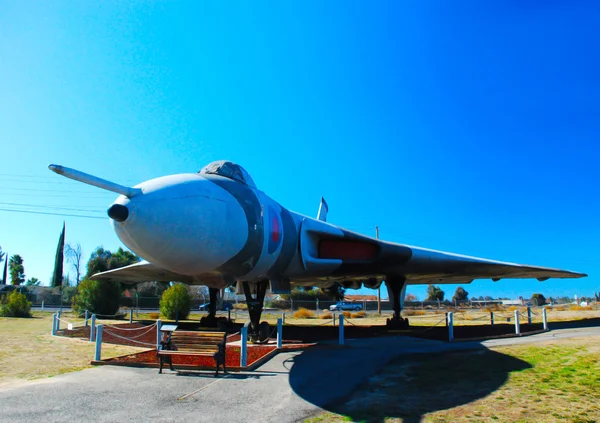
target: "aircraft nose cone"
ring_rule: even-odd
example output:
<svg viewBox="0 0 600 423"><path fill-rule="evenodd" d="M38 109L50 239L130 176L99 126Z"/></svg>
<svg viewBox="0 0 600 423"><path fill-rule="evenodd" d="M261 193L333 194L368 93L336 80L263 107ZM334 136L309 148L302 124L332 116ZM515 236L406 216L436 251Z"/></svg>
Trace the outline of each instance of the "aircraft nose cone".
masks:
<svg viewBox="0 0 600 423"><path fill-rule="evenodd" d="M129 211L127 207L123 205L119 204L113 204L107 211L108 216L112 219L118 222L123 222L127 219L129 215Z"/></svg>

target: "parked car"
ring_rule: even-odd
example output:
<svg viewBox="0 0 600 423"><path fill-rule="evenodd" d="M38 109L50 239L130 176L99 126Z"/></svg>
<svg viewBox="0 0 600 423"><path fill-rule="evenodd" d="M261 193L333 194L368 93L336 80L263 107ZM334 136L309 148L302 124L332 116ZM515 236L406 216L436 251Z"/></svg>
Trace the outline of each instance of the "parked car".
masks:
<svg viewBox="0 0 600 423"><path fill-rule="evenodd" d="M217 309L220 311L226 311L233 310L233 304L229 302L223 302L222 307ZM198 309L201 311L208 311L210 303L203 303L205 304L201 304Z"/></svg>
<svg viewBox="0 0 600 423"><path fill-rule="evenodd" d="M331 305L329 308L330 311L357 311L362 310L363 307L362 304L350 302L349 302L340 301L335 304Z"/></svg>

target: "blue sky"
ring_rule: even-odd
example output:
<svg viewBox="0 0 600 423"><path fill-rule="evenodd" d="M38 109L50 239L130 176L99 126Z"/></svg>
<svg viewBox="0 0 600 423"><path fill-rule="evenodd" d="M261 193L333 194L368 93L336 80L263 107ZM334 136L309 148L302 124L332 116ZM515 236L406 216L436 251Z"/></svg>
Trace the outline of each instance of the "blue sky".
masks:
<svg viewBox="0 0 600 423"><path fill-rule="evenodd" d="M378 224L383 239L495 259L563 268L589 273L589 279L572 281L478 281L466 287L470 294L514 297L540 291L550 295L589 295L600 290L598 271L600 151L600 61L598 57L598 6L590 2L377 2L335 2L312 4L158 2L153 4L114 2L10 2L0 4L0 209L49 211L102 217L115 195L61 178L47 170L48 163L64 164L127 185L166 174L196 171L212 160L229 159L244 165L261 189L291 210L315 216L322 194L330 205L330 222L370 235ZM0 247L23 256L27 276L49 281L63 217L0 211ZM66 218L68 242L81 243L86 259L97 244L115 250L120 244L106 219ZM424 287L409 287L421 299ZM68 211L49 207L77 208L84 211Z"/></svg>

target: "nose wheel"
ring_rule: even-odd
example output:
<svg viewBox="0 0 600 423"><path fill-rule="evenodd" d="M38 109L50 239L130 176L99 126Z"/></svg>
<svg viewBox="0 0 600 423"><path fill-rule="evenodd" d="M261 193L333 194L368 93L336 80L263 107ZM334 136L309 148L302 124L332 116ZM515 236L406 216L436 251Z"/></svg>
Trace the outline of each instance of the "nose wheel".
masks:
<svg viewBox="0 0 600 423"><path fill-rule="evenodd" d="M218 289L214 288L209 288L209 296L210 300L208 309L209 313L207 316L203 316L200 320L200 325L204 327L217 327L217 320L216 315L217 301Z"/></svg>
<svg viewBox="0 0 600 423"><path fill-rule="evenodd" d="M243 288L246 299L250 319L249 338L252 343L261 343L266 341L269 336L269 326L267 322L260 323L260 320L264 304L264 299L268 285L268 280L256 282L251 288L249 282L243 282Z"/></svg>

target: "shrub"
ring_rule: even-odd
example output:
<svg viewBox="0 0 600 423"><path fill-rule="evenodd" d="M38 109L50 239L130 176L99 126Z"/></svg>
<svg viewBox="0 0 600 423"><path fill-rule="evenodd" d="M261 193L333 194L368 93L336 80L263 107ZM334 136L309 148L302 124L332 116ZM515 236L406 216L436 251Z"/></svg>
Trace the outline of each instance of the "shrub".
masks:
<svg viewBox="0 0 600 423"><path fill-rule="evenodd" d="M409 316L418 316L425 315L428 313L424 310L418 310L408 309L404 309L403 312L404 315Z"/></svg>
<svg viewBox="0 0 600 423"><path fill-rule="evenodd" d="M365 311L360 311L356 313L352 313L351 316L353 318L364 318L366 314Z"/></svg>
<svg viewBox="0 0 600 423"><path fill-rule="evenodd" d="M593 307L591 306L583 306L577 305L573 304L575 305L570 305L569 310L574 311L580 311L589 310L593 310Z"/></svg>
<svg viewBox="0 0 600 423"><path fill-rule="evenodd" d="M191 296L189 293L188 288L184 285L179 283L172 286L163 293L160 302L160 311L163 316L168 319L186 319L190 312L191 300Z"/></svg>
<svg viewBox="0 0 600 423"><path fill-rule="evenodd" d="M321 319L332 319L332 313L328 311L324 311L319 317Z"/></svg>
<svg viewBox="0 0 600 423"><path fill-rule="evenodd" d="M314 312L305 308L298 308L300 309L293 314L294 318L314 318L315 314Z"/></svg>
<svg viewBox="0 0 600 423"><path fill-rule="evenodd" d="M31 302L28 301L26 295L23 294L15 290L8 295L2 298L2 302L0 304L0 316L7 317L31 317L30 308L31 310Z"/></svg>
<svg viewBox="0 0 600 423"><path fill-rule="evenodd" d="M158 320L160 316L160 313L152 312L150 313L149 314L149 318L153 320Z"/></svg>
<svg viewBox="0 0 600 423"><path fill-rule="evenodd" d="M115 282L88 280L83 280L77 288L77 293L73 298L72 306L75 312L80 316L84 314L86 309L93 314L109 316L116 314L119 308L120 291L120 287L119 283Z"/></svg>
<svg viewBox="0 0 600 423"><path fill-rule="evenodd" d="M237 303L232 305L234 309L245 310L247 309L247 304L243 303Z"/></svg>
<svg viewBox="0 0 600 423"><path fill-rule="evenodd" d="M344 318L351 318L351 313L349 311L345 311L341 314L343 314Z"/></svg>

